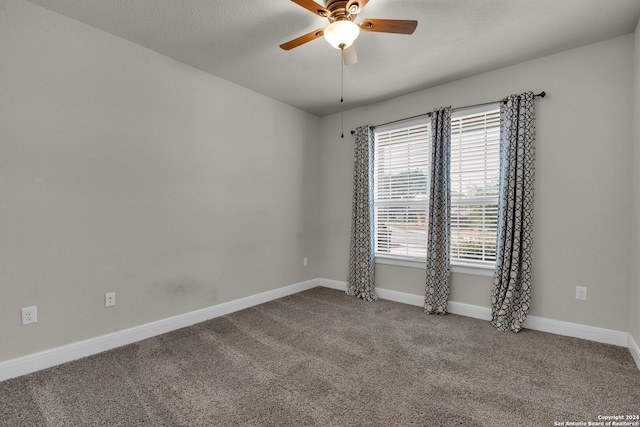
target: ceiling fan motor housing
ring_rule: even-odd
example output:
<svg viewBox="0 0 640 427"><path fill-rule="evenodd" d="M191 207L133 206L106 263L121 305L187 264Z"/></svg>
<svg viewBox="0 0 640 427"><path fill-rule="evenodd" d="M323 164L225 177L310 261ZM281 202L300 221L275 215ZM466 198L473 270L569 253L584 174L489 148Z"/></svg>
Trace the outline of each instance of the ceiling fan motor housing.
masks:
<svg viewBox="0 0 640 427"><path fill-rule="evenodd" d="M348 1L344 0L327 0L326 3L327 4L326 8L330 11L330 15L327 17L331 23L338 21L344 20L353 21L360 10L360 8L357 2L352 2L348 9L347 7Z"/></svg>

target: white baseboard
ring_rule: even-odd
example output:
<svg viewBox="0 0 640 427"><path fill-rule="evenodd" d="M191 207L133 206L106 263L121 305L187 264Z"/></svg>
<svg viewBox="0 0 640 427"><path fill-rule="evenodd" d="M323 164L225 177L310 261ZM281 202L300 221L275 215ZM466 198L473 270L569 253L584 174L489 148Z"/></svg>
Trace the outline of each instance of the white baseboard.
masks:
<svg viewBox="0 0 640 427"><path fill-rule="evenodd" d="M640 369L640 348L636 342L631 334L629 334L629 340L628 347L635 362L639 369Z"/></svg>
<svg viewBox="0 0 640 427"><path fill-rule="evenodd" d="M491 321L492 317L491 309L490 308L452 301L449 301L447 305L449 313L465 316L487 321Z"/></svg>
<svg viewBox="0 0 640 427"><path fill-rule="evenodd" d="M13 359L0 362L0 381L16 377L75 360L165 333L260 304L320 286L345 291L347 282L318 278L254 295L150 323ZM531 329L611 344L628 347L640 370L640 349L629 333L532 316L529 316L523 326ZM485 320L491 320L491 310L485 307L450 301L448 307L449 313ZM424 302L424 296L377 288L379 298L422 307Z"/></svg>
<svg viewBox="0 0 640 427"><path fill-rule="evenodd" d="M522 327L534 330L579 338L609 344L627 347L633 352L630 345L631 339L628 333L624 332L546 318L535 316L528 316ZM448 301L448 313L485 320L491 320L491 308L452 301ZM380 288L376 288L376 292L380 298L393 301L421 307L424 303L424 296ZM321 286L342 290L346 288L346 282L322 279L318 279Z"/></svg>
<svg viewBox="0 0 640 427"><path fill-rule="evenodd" d="M318 280L314 279L239 299L183 314L108 334L9 360L0 363L0 381L16 377L75 360L175 330L276 299L310 289L318 286Z"/></svg>
<svg viewBox="0 0 640 427"><path fill-rule="evenodd" d="M328 288L344 291L346 290L346 283L347 282L328 279L319 278L321 279L316 279L317 281L318 286L322 286Z"/></svg>
<svg viewBox="0 0 640 427"><path fill-rule="evenodd" d="M625 332L585 325L529 315L522 326L534 330L589 340L609 344L626 347L628 346L629 334Z"/></svg>
<svg viewBox="0 0 640 427"><path fill-rule="evenodd" d="M391 290L380 288L376 288L376 293L378 294L379 298L383 299L402 303L414 306L424 307L424 296L412 294Z"/></svg>
<svg viewBox="0 0 640 427"><path fill-rule="evenodd" d="M491 309L484 307L476 306L464 303L449 301L448 306L448 312L451 313L484 320L491 320ZM424 296L402 292L381 288L376 288L376 292L379 298L392 301L420 307L424 307ZM346 290L346 282L326 279L317 279L319 286L340 290Z"/></svg>

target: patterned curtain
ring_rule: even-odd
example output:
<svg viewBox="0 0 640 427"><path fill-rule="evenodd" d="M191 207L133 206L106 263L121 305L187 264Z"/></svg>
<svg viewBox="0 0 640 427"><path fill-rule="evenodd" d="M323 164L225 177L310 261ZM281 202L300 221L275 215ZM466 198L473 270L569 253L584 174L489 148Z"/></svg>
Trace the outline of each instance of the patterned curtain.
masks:
<svg viewBox="0 0 640 427"><path fill-rule="evenodd" d="M434 110L431 116L432 139L431 160L430 197L428 219L428 233L426 271L426 281L424 309L427 314L446 314L449 291L450 261L450 161L451 133L451 119L452 107L447 107L439 110Z"/></svg>
<svg viewBox="0 0 640 427"><path fill-rule="evenodd" d="M527 315L530 306L533 230L535 119L534 108L534 93L528 92L522 95L511 95L501 107L501 147L500 160L501 164L500 179L497 257L492 299L492 324L499 330L518 332Z"/></svg>
<svg viewBox="0 0 640 427"><path fill-rule="evenodd" d="M355 140L353 195L349 271L346 293L352 296L356 296L367 301L377 300L374 283L374 245L373 241L374 235L373 212L373 132L371 126L361 126L356 129Z"/></svg>

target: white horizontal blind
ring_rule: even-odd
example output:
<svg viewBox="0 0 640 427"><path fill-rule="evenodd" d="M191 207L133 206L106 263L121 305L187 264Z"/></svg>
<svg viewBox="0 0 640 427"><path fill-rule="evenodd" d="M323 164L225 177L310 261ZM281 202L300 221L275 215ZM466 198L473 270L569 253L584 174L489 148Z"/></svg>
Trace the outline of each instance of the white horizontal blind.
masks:
<svg viewBox="0 0 640 427"><path fill-rule="evenodd" d="M374 173L374 210L375 232L375 256L425 262L426 256L427 234L426 230L429 195L429 173L430 119L426 118L399 128L375 130Z"/></svg>
<svg viewBox="0 0 640 427"><path fill-rule="evenodd" d="M499 170L500 113L498 105L493 105L478 111L454 114L452 118L451 165L451 262L455 264L494 266L496 258Z"/></svg>

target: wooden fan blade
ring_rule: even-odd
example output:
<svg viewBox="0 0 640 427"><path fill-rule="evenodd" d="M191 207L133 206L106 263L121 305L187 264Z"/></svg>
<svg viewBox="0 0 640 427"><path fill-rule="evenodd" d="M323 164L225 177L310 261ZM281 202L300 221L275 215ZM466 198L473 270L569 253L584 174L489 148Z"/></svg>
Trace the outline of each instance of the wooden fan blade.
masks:
<svg viewBox="0 0 640 427"><path fill-rule="evenodd" d="M325 7L311 0L291 0L295 3L321 17L329 17L330 13Z"/></svg>
<svg viewBox="0 0 640 427"><path fill-rule="evenodd" d="M369 0L349 0L347 4L346 9L352 14L356 14L360 13L363 8L365 7Z"/></svg>
<svg viewBox="0 0 640 427"><path fill-rule="evenodd" d="M412 34L417 26L418 22L414 20L397 20L375 19L365 19L358 24L361 30L372 32L379 32L403 34Z"/></svg>
<svg viewBox="0 0 640 427"><path fill-rule="evenodd" d="M353 44L347 48L342 50L343 59L344 65L348 66L356 64L358 60L354 44Z"/></svg>
<svg viewBox="0 0 640 427"><path fill-rule="evenodd" d="M285 50L289 50L320 37L322 37L324 33L324 29L319 29L314 31L292 40L281 45L279 47Z"/></svg>

